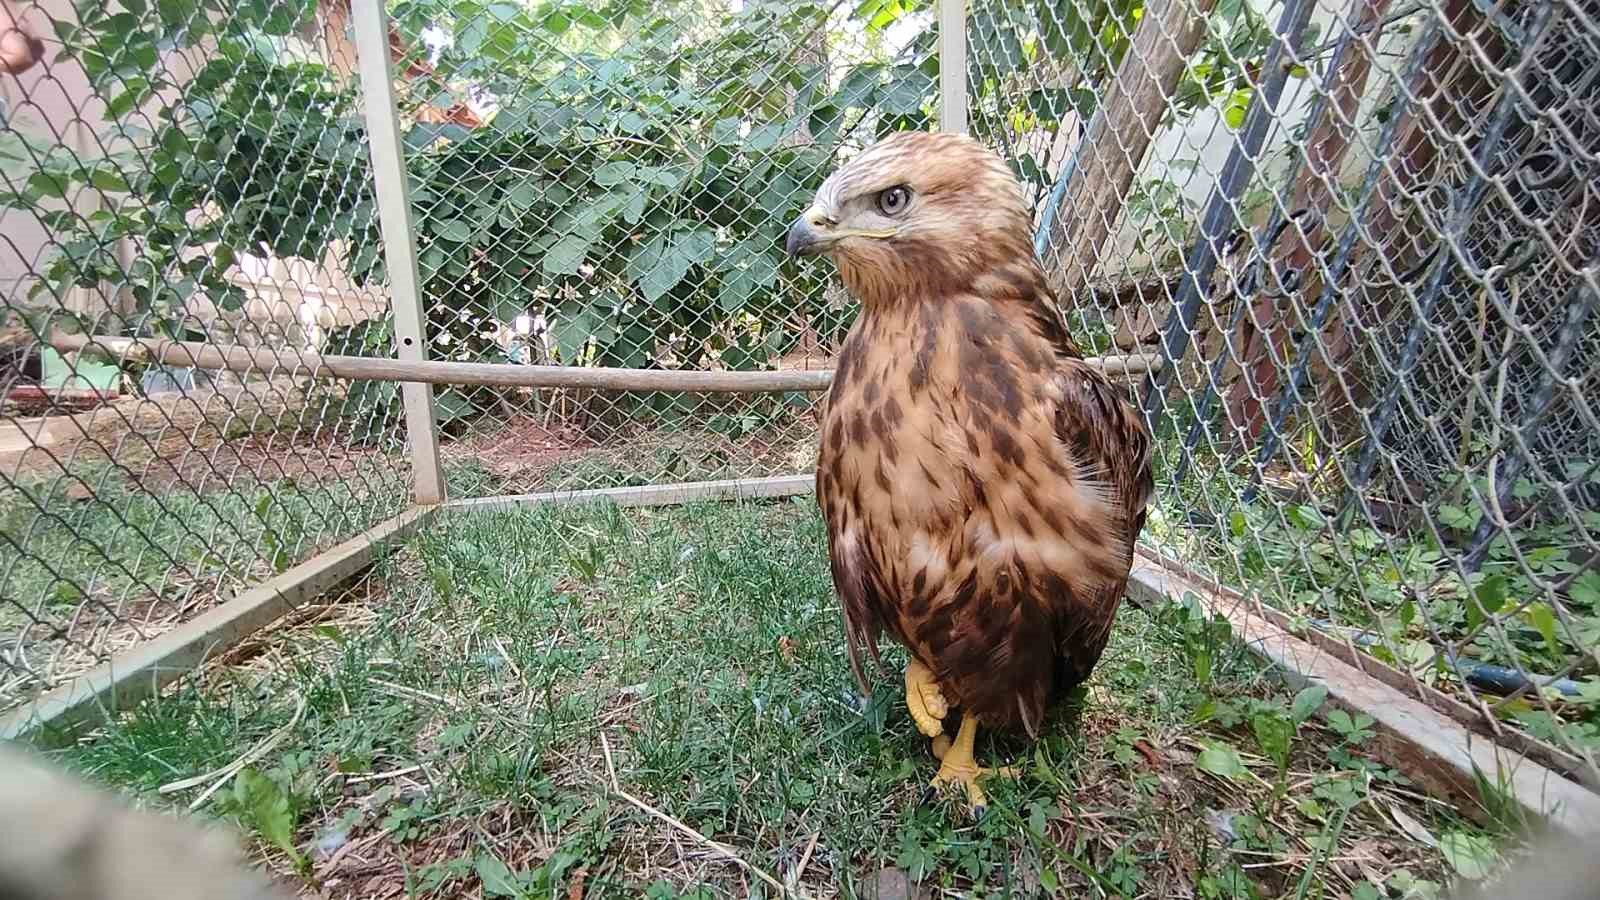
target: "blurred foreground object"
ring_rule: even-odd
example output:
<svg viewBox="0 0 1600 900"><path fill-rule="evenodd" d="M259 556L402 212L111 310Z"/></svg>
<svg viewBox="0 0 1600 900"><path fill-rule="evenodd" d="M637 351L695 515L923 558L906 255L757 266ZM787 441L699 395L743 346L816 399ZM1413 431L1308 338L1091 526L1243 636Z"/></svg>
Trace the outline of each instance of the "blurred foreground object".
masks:
<svg viewBox="0 0 1600 900"><path fill-rule="evenodd" d="M0 0L0 74L19 75L30 69L42 59L45 53L45 46L21 20L21 15L8 0Z"/></svg>
<svg viewBox="0 0 1600 900"><path fill-rule="evenodd" d="M1536 848L1511 866L1495 880L1467 885L1452 894L1452 900L1565 900L1595 900L1600 897L1600 856L1595 853L1600 844L1567 837L1555 837L1542 840Z"/></svg>
<svg viewBox="0 0 1600 900"><path fill-rule="evenodd" d="M169 816L135 810L113 795L90 787L23 750L0 743L0 898L7 900L197 900L277 900L291 896L245 865L237 848L223 832Z"/></svg>

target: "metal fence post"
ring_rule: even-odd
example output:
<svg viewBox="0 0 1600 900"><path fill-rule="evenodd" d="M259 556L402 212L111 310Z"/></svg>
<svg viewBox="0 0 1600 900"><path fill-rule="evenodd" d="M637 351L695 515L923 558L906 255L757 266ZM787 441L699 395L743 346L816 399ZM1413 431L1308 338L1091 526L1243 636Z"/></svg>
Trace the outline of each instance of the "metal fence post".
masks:
<svg viewBox="0 0 1600 900"><path fill-rule="evenodd" d="M940 129L946 132L967 133L966 34L966 0L938 0L938 41L940 68Z"/></svg>
<svg viewBox="0 0 1600 900"><path fill-rule="evenodd" d="M419 289L420 283L409 184L405 169L389 47L387 18L382 0L354 0L353 27L381 225L399 360L416 363L426 360L426 319ZM402 388L413 475L413 496L417 504L436 504L445 501L445 485L439 459L437 426L432 385L407 382Z"/></svg>
<svg viewBox="0 0 1600 900"><path fill-rule="evenodd" d="M1275 31L1275 39L1264 60L1261 86L1252 96L1246 117L1209 200L1200 224L1200 235L1188 254L1179 295L1161 333L1161 349L1166 363L1159 371L1146 375L1142 409L1147 424L1154 432L1166 412L1165 390L1188 352L1199 310L1207 293L1217 261L1218 249L1239 219L1238 202L1254 172L1268 129L1279 124L1276 109L1288 77L1289 67L1284 64L1284 57L1296 62L1296 47L1316 5L1308 0L1286 0Z"/></svg>

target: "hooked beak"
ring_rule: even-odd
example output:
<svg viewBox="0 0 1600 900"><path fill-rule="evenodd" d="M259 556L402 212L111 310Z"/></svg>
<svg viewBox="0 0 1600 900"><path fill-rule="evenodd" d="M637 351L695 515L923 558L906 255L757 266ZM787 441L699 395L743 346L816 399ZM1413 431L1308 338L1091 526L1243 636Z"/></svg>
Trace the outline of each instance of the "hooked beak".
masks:
<svg viewBox="0 0 1600 900"><path fill-rule="evenodd" d="M881 239L891 238L900 233L898 228L876 229L842 228L820 208L812 206L790 227L785 244L786 251L790 256L812 255L824 252L841 240L854 237Z"/></svg>
<svg viewBox="0 0 1600 900"><path fill-rule="evenodd" d="M800 216L793 224L788 232L785 244L786 253L791 256L812 255L822 252L833 238L827 232L829 220L818 208L812 207Z"/></svg>

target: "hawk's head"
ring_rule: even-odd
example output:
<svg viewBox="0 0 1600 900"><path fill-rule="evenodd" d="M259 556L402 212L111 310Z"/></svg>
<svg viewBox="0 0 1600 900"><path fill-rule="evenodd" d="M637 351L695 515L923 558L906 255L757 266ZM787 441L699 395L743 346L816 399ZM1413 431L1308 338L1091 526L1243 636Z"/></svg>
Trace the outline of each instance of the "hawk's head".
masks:
<svg viewBox="0 0 1600 900"><path fill-rule="evenodd" d="M838 265L845 284L866 303L890 302L898 298L941 294L966 288L980 275L1002 262L1033 258L1029 215L1020 185L999 157L969 137L944 133L900 132L881 140L825 179L811 206L789 230L785 248L791 255L829 253Z"/></svg>

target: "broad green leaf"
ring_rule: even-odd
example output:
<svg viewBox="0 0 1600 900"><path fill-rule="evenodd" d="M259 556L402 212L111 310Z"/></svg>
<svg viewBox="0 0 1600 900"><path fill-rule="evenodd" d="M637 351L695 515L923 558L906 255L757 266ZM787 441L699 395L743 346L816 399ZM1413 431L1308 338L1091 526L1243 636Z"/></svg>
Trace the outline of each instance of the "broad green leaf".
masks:
<svg viewBox="0 0 1600 900"><path fill-rule="evenodd" d="M1587 607L1593 611L1600 612L1600 572L1591 569L1584 572L1573 581L1568 590L1571 601L1577 605Z"/></svg>
<svg viewBox="0 0 1600 900"><path fill-rule="evenodd" d="M1454 505L1444 504L1438 508L1438 521L1450 528L1463 531L1475 528L1480 515L1469 514L1466 510Z"/></svg>
<svg viewBox="0 0 1600 900"><path fill-rule="evenodd" d="M1203 771L1222 777L1233 779L1245 778L1248 773L1236 749L1223 742L1208 742L1196 759L1196 766Z"/></svg>
<svg viewBox="0 0 1600 900"><path fill-rule="evenodd" d="M108 165L100 165L91 170L90 183L100 190L116 192L124 192L129 190L129 186L122 173L115 168Z"/></svg>
<svg viewBox="0 0 1600 900"><path fill-rule="evenodd" d="M932 93L935 85L934 79L915 66L896 66L891 83L880 98L878 105L881 110L895 115L907 115L919 112Z"/></svg>
<svg viewBox="0 0 1600 900"><path fill-rule="evenodd" d="M1260 711L1251 717L1251 725L1254 736L1260 749L1279 766L1280 771L1287 768L1289 756L1295 730L1295 723L1280 713L1271 711Z"/></svg>
<svg viewBox="0 0 1600 900"><path fill-rule="evenodd" d="M1302 504L1287 506L1285 515L1290 524L1298 529L1306 531L1313 531L1321 528L1326 524L1326 520L1318 509L1312 506Z"/></svg>
<svg viewBox="0 0 1600 900"><path fill-rule="evenodd" d="M674 249L662 254L658 261L638 282L638 286L646 300L653 303L671 290L687 275L690 265L680 253Z"/></svg>
<svg viewBox="0 0 1600 900"><path fill-rule="evenodd" d="M857 107L864 108L869 106L873 94L878 88L881 82L883 71L882 65L866 64L852 68L833 98L833 104L841 108Z"/></svg>
<svg viewBox="0 0 1600 900"><path fill-rule="evenodd" d="M734 270L724 275L718 295L718 306L725 312L736 312L746 304L756 288L754 277L748 268Z"/></svg>
<svg viewBox="0 0 1600 900"><path fill-rule="evenodd" d="M548 274L557 275L576 275L593 242L592 238L586 235L576 233L567 235L556 242L545 254L542 261L542 270Z"/></svg>
<svg viewBox="0 0 1600 900"><path fill-rule="evenodd" d="M541 238L533 242L534 248L540 252L547 250L560 239L569 235L582 235L592 243L611 225L626 202L627 197L622 191L611 191L591 197L579 207L569 203L549 223L548 230Z"/></svg>
<svg viewBox="0 0 1600 900"><path fill-rule="evenodd" d="M292 841L296 817L289 798L277 783L251 768L245 768L237 774L234 789L234 799L238 807L263 838L298 861L300 856Z"/></svg>
<svg viewBox="0 0 1600 900"><path fill-rule="evenodd" d="M459 243L471 240L475 232L473 226L464 219L451 219L435 224L433 230L436 235L445 240Z"/></svg>
<svg viewBox="0 0 1600 900"><path fill-rule="evenodd" d="M632 135L639 135L649 130L649 122L645 117L634 111L627 111L620 116L617 123L618 130L625 134Z"/></svg>
<svg viewBox="0 0 1600 900"><path fill-rule="evenodd" d="M678 187L681 182L680 175L667 167L640 167L636 173L636 177L639 181L671 189Z"/></svg>
<svg viewBox="0 0 1600 900"><path fill-rule="evenodd" d="M447 422L470 415L474 410L473 403L457 388L447 388L436 395L436 412L441 423Z"/></svg>
<svg viewBox="0 0 1600 900"><path fill-rule="evenodd" d="M1562 654L1562 647L1558 639L1556 628L1556 619L1550 606L1543 602L1537 602L1529 605L1523 610L1523 615L1527 622L1538 631L1544 640L1547 648L1551 654L1558 656Z"/></svg>
<svg viewBox="0 0 1600 900"><path fill-rule="evenodd" d="M692 266L708 262L715 254L715 234L707 227L674 233L669 240L663 242L660 254L636 283L648 301L653 302L675 287L685 277Z"/></svg>
<svg viewBox="0 0 1600 900"><path fill-rule="evenodd" d="M1296 809L1303 815L1316 821L1326 821L1326 810L1320 802L1312 798L1307 798L1296 802Z"/></svg>
<svg viewBox="0 0 1600 900"><path fill-rule="evenodd" d="M622 218L630 225L636 225L643 217L648 197L644 190L634 192L629 196L622 210Z"/></svg>
<svg viewBox="0 0 1600 900"><path fill-rule="evenodd" d="M614 186L634 178L638 170L637 166L633 163L624 161L614 161L603 164L594 170L593 177L595 182L602 186Z"/></svg>
<svg viewBox="0 0 1600 900"><path fill-rule="evenodd" d="M504 202L518 210L525 210L533 206L538 200L540 192L538 182L531 180L523 180L507 191L504 197Z"/></svg>
<svg viewBox="0 0 1600 900"><path fill-rule="evenodd" d="M1500 574L1492 574L1485 577L1473 588L1472 595L1466 604L1467 620L1469 629L1475 629L1488 617L1499 611L1503 606L1508 595L1509 579Z"/></svg>
<svg viewBox="0 0 1600 900"><path fill-rule="evenodd" d="M1486 837L1459 831L1450 831L1439 837L1439 849L1452 868L1464 878L1471 880L1482 880L1492 872L1498 857L1491 842Z"/></svg>
<svg viewBox="0 0 1600 900"><path fill-rule="evenodd" d="M47 173L39 170L28 177L26 192L36 198L46 197L65 198L70 185L64 177Z"/></svg>
<svg viewBox="0 0 1600 900"><path fill-rule="evenodd" d="M811 110L808 119L809 129L814 138L822 145L829 146L837 141L844 123L844 112L842 108L829 104L822 104Z"/></svg>
<svg viewBox="0 0 1600 900"><path fill-rule="evenodd" d="M1232 92L1222 110L1223 120L1229 128L1237 130L1242 127L1247 116L1253 92L1249 89L1243 89Z"/></svg>
<svg viewBox="0 0 1600 900"><path fill-rule="evenodd" d="M741 121L736 118L725 118L714 122L711 135L713 142L725 145L735 145L741 143L740 131Z"/></svg>
<svg viewBox="0 0 1600 900"><path fill-rule="evenodd" d="M591 302L571 302L563 305L557 312L551 326L551 337L564 361L570 364L576 362L591 338L595 339L602 349L616 337L616 328L604 301Z"/></svg>
<svg viewBox="0 0 1600 900"><path fill-rule="evenodd" d="M675 245L688 261L694 264L702 264L709 261L714 256L716 243L714 232L708 228L697 228L687 232L680 233L674 241Z"/></svg>
<svg viewBox="0 0 1600 900"><path fill-rule="evenodd" d="M746 149L755 152L760 152L768 150L775 146L783 136L786 129L784 123L769 123L753 129L745 142Z"/></svg>
<svg viewBox="0 0 1600 900"><path fill-rule="evenodd" d="M494 897L522 897L524 892L522 883L503 862L493 855L481 854L474 860L474 870L482 883L484 895Z"/></svg>
<svg viewBox="0 0 1600 900"><path fill-rule="evenodd" d="M553 35L559 36L566 33L572 27L572 19L564 10L556 10L544 17L540 24Z"/></svg>
<svg viewBox="0 0 1600 900"><path fill-rule="evenodd" d="M1326 686L1319 683L1310 685L1298 692L1293 700L1291 708L1291 718L1297 723L1302 723L1309 720L1323 704L1326 700L1328 692Z"/></svg>
<svg viewBox="0 0 1600 900"><path fill-rule="evenodd" d="M638 284L650 272L665 255L668 236L662 233L657 233L645 241L635 244L628 256L625 266L625 274L629 281Z"/></svg>

